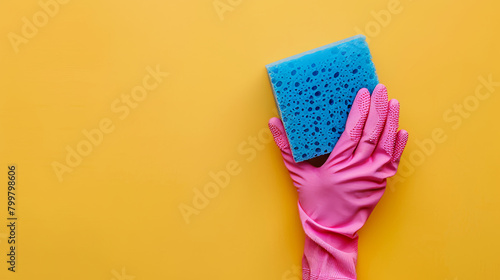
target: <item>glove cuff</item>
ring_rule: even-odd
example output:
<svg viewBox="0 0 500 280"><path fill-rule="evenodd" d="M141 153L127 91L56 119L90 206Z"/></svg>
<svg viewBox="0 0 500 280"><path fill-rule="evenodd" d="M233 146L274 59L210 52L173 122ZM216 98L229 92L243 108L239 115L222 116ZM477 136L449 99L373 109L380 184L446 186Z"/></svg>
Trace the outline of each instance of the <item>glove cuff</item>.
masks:
<svg viewBox="0 0 500 280"><path fill-rule="evenodd" d="M358 237L356 233L352 234L343 232L341 228L333 228L325 227L317 223L308 216L299 204L299 212L302 225L306 235L305 241L304 254L302 262L303 270L303 280L325 280L348 279L356 279L356 266L358 251Z"/></svg>

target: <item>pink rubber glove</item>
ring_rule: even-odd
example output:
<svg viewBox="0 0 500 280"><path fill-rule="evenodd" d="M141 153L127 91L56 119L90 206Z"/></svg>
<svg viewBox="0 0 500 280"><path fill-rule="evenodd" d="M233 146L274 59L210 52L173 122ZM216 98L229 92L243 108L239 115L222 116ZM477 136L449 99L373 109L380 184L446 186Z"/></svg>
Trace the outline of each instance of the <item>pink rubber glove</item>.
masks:
<svg viewBox="0 0 500 280"><path fill-rule="evenodd" d="M307 162L296 163L293 158L281 119L273 118L269 121L269 127L280 150L286 167L298 192L298 207L303 228L306 234L303 262L303 280L356 279L356 268L358 241L357 232L364 224L383 194L386 187L386 179L396 173L400 158L408 138L408 133L404 130L398 131L399 105L397 100L388 101L387 91L384 85L378 84L371 97L367 89L362 89L358 92L346 123L346 128L325 163L320 167L315 167Z"/></svg>

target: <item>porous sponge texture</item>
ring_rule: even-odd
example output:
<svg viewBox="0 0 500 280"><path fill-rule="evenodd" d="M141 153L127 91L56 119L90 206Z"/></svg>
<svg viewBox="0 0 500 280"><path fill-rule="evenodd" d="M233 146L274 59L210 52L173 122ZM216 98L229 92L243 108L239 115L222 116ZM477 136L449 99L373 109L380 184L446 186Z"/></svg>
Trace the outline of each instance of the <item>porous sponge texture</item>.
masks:
<svg viewBox="0 0 500 280"><path fill-rule="evenodd" d="M322 155L330 153L344 130L348 114L357 92L362 88L367 88L371 93L378 83L378 79L368 46L364 35L358 35L303 53L270 64L266 66L279 112L285 128L295 162L301 162Z"/></svg>

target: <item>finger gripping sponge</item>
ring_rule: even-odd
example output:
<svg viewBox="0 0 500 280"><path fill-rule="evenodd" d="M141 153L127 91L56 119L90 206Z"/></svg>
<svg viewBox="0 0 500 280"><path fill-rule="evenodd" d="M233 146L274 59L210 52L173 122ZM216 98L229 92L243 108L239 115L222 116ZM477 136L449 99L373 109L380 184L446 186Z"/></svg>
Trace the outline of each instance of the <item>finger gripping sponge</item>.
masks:
<svg viewBox="0 0 500 280"><path fill-rule="evenodd" d="M371 93L378 83L378 79L368 46L363 35L357 35L346 39L272 63L266 66L271 83L275 100L289 140L294 160L300 162L322 155L330 153L345 128L347 117L355 97L359 89L367 88Z"/></svg>

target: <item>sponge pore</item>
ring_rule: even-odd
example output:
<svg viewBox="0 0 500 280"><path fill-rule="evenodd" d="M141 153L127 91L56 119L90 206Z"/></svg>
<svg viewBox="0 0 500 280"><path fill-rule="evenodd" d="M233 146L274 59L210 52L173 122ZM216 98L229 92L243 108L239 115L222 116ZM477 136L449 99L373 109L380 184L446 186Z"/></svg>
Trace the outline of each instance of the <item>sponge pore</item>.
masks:
<svg viewBox="0 0 500 280"><path fill-rule="evenodd" d="M363 35L358 35L266 65L276 103L285 128L295 162L299 162L330 153L345 129L345 125L350 108L359 89L367 88L371 93L378 83L378 79L368 46Z"/></svg>

